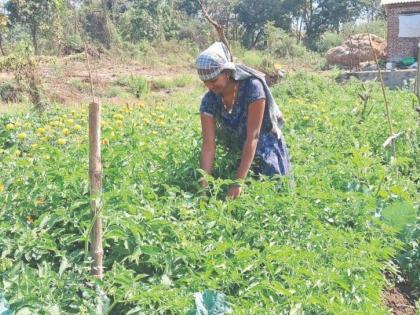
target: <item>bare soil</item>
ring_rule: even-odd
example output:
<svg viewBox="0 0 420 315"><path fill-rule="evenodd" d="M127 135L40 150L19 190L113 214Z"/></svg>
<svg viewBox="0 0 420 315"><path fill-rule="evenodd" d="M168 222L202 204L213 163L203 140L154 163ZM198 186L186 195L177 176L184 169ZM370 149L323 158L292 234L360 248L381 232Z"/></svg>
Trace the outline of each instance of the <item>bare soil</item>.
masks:
<svg viewBox="0 0 420 315"><path fill-rule="evenodd" d="M412 293L413 291L409 285L405 283L399 283L394 287L384 293L383 298L385 305L391 310L392 314L397 315L416 315L415 302L415 298Z"/></svg>

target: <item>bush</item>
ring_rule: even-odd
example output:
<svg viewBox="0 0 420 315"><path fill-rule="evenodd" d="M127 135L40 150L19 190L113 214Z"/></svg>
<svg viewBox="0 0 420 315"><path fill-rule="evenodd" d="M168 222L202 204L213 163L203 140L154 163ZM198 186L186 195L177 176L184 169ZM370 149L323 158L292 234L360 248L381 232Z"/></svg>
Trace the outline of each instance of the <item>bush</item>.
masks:
<svg viewBox="0 0 420 315"><path fill-rule="evenodd" d="M9 80L1 83L0 84L0 97L3 102L9 103L14 102L18 102L22 100L21 91L21 90L18 86L14 81Z"/></svg>
<svg viewBox="0 0 420 315"><path fill-rule="evenodd" d="M343 38L348 38L352 35L361 33L365 33L368 31L371 33L381 37L386 38L387 34L387 24L386 20L385 20L379 19L381 20L377 20L370 22L357 25L353 23L348 23L344 24L342 34L343 34Z"/></svg>
<svg viewBox="0 0 420 315"><path fill-rule="evenodd" d="M341 35L336 33L337 32L325 32L321 37L317 43L316 41L316 51L323 53L327 52L330 49L338 46L342 44L344 40L344 39Z"/></svg>
<svg viewBox="0 0 420 315"><path fill-rule="evenodd" d="M264 32L265 34L265 41L269 52L279 57L303 57L307 51L303 45L297 44L296 39L288 34L283 30L274 26L272 22L266 24Z"/></svg>
<svg viewBox="0 0 420 315"><path fill-rule="evenodd" d="M149 83L144 77L140 76L132 75L128 75L130 76L124 76L119 79L116 83L119 85L123 86L128 87L129 91L138 98L139 98L148 94L150 90Z"/></svg>

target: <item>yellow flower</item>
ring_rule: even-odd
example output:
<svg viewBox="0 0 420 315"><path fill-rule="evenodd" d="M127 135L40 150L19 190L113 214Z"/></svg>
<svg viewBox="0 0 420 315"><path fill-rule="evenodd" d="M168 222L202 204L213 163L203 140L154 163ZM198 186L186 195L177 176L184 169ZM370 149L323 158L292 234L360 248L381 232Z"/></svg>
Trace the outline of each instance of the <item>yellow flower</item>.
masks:
<svg viewBox="0 0 420 315"><path fill-rule="evenodd" d="M120 114L114 114L113 117L114 119L119 120L123 120L124 118L124 116Z"/></svg>
<svg viewBox="0 0 420 315"><path fill-rule="evenodd" d="M69 129L65 128L62 130L63 135L68 136L70 133Z"/></svg>
<svg viewBox="0 0 420 315"><path fill-rule="evenodd" d="M3 192L4 190L4 184L0 183L0 192Z"/></svg>
<svg viewBox="0 0 420 315"><path fill-rule="evenodd" d="M43 205L45 204L45 200L43 198L39 197L38 197L35 202L35 205L39 206L37 205Z"/></svg>
<svg viewBox="0 0 420 315"><path fill-rule="evenodd" d="M9 130L11 130L15 128L15 125L12 123L10 123L6 125L6 129Z"/></svg>
<svg viewBox="0 0 420 315"><path fill-rule="evenodd" d="M19 134L18 134L17 138L21 140L27 139L25 138L27 137L25 133L21 133Z"/></svg>
<svg viewBox="0 0 420 315"><path fill-rule="evenodd" d="M57 140L57 144L62 145L66 144L66 139L62 138L61 138Z"/></svg>
<svg viewBox="0 0 420 315"><path fill-rule="evenodd" d="M38 127L40 128L37 128L36 132L40 134L44 134L46 130L46 129L42 127Z"/></svg>
<svg viewBox="0 0 420 315"><path fill-rule="evenodd" d="M281 70L282 67L280 63L279 65L278 63L274 65L274 69L277 71Z"/></svg>
<svg viewBox="0 0 420 315"><path fill-rule="evenodd" d="M73 119L67 119L66 123L68 124L66 125L73 125L74 121Z"/></svg>
<svg viewBox="0 0 420 315"><path fill-rule="evenodd" d="M109 139L105 138L102 140L102 144L105 145L109 145Z"/></svg>
<svg viewBox="0 0 420 315"><path fill-rule="evenodd" d="M140 108L145 108L145 103L142 101L140 101L138 105L139 105Z"/></svg>
<svg viewBox="0 0 420 315"><path fill-rule="evenodd" d="M73 128L74 130L79 131L83 128L79 125L75 125Z"/></svg>

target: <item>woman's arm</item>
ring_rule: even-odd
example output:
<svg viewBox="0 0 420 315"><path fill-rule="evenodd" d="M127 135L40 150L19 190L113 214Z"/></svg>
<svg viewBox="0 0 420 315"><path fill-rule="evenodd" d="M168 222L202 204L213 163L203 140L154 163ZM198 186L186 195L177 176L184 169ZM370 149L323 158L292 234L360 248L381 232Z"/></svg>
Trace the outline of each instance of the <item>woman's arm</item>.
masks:
<svg viewBox="0 0 420 315"><path fill-rule="evenodd" d="M265 99L259 99L249 105L248 111L247 128L247 137L244 145L240 164L237 173L237 179L245 179L253 161L259 138L260 132L261 127L263 119L265 106Z"/></svg>
<svg viewBox="0 0 420 315"><path fill-rule="evenodd" d="M261 127L263 119L265 106L265 99L259 99L249 105L248 111L247 128L247 137L243 149L241 160L239 167L237 171L237 179L245 179L249 170L255 155L256 148L258 143L260 132ZM234 185L228 190L228 198L235 198L240 195L242 190L240 186Z"/></svg>
<svg viewBox="0 0 420 315"><path fill-rule="evenodd" d="M215 142L215 121L214 117L202 113L201 116L202 135L203 139L200 160L200 168L204 170L207 174L211 174L214 160L215 156L215 151L216 147ZM200 183L203 188L208 186L205 180Z"/></svg>

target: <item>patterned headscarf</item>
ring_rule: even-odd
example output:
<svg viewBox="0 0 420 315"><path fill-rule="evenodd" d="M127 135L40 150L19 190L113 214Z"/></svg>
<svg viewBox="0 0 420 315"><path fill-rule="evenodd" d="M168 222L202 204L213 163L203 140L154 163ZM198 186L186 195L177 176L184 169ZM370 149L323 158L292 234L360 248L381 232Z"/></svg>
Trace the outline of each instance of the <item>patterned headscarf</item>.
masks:
<svg viewBox="0 0 420 315"><path fill-rule="evenodd" d="M217 42L211 46L199 55L196 61L196 66L199 77L202 81L212 80L218 76L222 71L227 69L234 70L235 68L235 64L229 60L232 60L230 52L224 44L220 42Z"/></svg>
<svg viewBox="0 0 420 315"><path fill-rule="evenodd" d="M231 62L232 57L228 49L224 43L220 42L216 42L197 56L196 66L199 77L203 81L210 80L216 78L222 71L227 69L232 70L232 77L236 80L244 80L248 78L256 78L260 80L264 87L266 98L266 105L268 108L273 132L280 138L281 132L280 127L281 129L285 123L281 112L265 80L265 75L261 72L246 66Z"/></svg>

